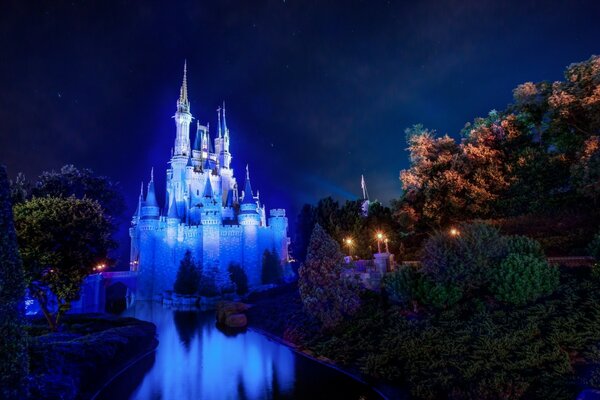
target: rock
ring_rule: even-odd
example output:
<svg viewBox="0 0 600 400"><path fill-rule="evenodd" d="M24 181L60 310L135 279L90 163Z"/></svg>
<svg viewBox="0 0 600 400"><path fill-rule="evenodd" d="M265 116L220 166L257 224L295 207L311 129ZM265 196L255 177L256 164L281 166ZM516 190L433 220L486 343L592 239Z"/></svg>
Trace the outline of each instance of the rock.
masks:
<svg viewBox="0 0 600 400"><path fill-rule="evenodd" d="M216 315L218 323L228 326L233 327L243 327L247 325L247 318L243 313L251 307L245 303L237 302L222 301L217 304L217 311Z"/></svg>
<svg viewBox="0 0 600 400"><path fill-rule="evenodd" d="M231 328L243 328L247 326L247 318L245 314L231 314L226 317L225 321L225 325Z"/></svg>

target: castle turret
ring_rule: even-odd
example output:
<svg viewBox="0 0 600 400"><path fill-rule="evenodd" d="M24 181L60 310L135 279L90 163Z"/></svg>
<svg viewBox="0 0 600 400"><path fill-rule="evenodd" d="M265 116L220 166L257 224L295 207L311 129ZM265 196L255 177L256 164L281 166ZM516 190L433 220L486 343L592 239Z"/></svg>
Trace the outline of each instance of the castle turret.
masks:
<svg viewBox="0 0 600 400"><path fill-rule="evenodd" d="M156 197L154 184L153 177L154 177L152 168L151 173L151 179L148 185L148 188L146 198L141 208L140 217L141 220L150 219L158 219L160 215L160 209L157 202Z"/></svg>
<svg viewBox="0 0 600 400"><path fill-rule="evenodd" d="M231 155L229 151L229 143L230 139L229 130L226 123L226 117L225 102L223 102L222 112L223 130L223 137L219 136L218 149L218 157L221 168L229 169L231 161Z"/></svg>
<svg viewBox="0 0 600 400"><path fill-rule="evenodd" d="M191 154L189 127L192 117L190 110L190 105L187 90L187 63L184 63L184 69L183 82L180 91L180 95L177 104L177 110L174 117L176 125L176 136L174 150L174 156L187 156Z"/></svg>

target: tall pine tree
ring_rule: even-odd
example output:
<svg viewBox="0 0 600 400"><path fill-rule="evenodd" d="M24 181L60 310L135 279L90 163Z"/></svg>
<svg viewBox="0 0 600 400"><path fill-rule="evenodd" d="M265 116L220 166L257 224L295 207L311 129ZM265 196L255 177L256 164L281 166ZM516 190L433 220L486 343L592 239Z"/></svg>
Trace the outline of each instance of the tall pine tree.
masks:
<svg viewBox="0 0 600 400"><path fill-rule="evenodd" d="M326 233L320 225L316 224L312 233L308 248L306 262L299 268L299 288L304 307L307 312L321 321L325 329L334 327L345 317L354 314L360 306L359 288L353 282L340 276L342 268L343 257L338 244L333 238Z"/></svg>
<svg viewBox="0 0 600 400"><path fill-rule="evenodd" d="M0 399L17 399L26 397L25 380L28 369L28 361L26 335L23 327L24 321L24 300L25 290L24 271L18 251L16 234L14 226L8 178L4 167L0 167L0 355Z"/></svg>
<svg viewBox="0 0 600 400"><path fill-rule="evenodd" d="M174 293L185 295L190 295L194 294L198 291L200 282L200 273L192 257L190 250L187 250L182 260L181 260L174 285Z"/></svg>

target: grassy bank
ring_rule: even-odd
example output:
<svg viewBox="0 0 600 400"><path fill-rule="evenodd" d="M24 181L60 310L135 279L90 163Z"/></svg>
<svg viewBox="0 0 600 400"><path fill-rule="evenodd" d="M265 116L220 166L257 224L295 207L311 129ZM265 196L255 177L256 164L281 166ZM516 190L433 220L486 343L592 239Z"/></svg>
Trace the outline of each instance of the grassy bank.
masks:
<svg viewBox="0 0 600 400"><path fill-rule="evenodd" d="M42 399L87 399L125 365L137 357L157 347L156 328L154 324L132 318L121 318L108 315L91 314L89 315L72 315L66 316L60 332L49 332L44 320L32 320L29 329L30 374L31 378L30 392L31 398Z"/></svg>
<svg viewBox="0 0 600 400"><path fill-rule="evenodd" d="M255 299L255 307L248 312L251 324L310 351L315 355L331 359L344 368L363 373L368 379L409 388L414 398L491 399L572 399L584 387L599 387L600 380L600 283L588 269L561 269L559 288L554 294L522 307L511 307L487 298L470 298L446 310L434 311L422 309L415 313L388 302L385 298L372 294L363 297L361 311L331 331L322 331L317 322L304 314L297 290L292 286L268 298Z"/></svg>

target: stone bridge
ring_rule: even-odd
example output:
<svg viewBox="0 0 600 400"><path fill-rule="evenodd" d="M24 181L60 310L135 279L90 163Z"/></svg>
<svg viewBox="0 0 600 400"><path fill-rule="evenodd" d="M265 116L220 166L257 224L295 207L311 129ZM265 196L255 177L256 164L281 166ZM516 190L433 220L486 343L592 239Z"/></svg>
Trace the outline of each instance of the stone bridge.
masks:
<svg viewBox="0 0 600 400"><path fill-rule="evenodd" d="M102 272L90 275L85 279L81 289L81 299L73 303L71 312L79 313L98 312L104 312L106 308L107 290L120 286L124 291L128 303L135 301L135 294L137 287L137 272L133 271L114 271L112 272Z"/></svg>

